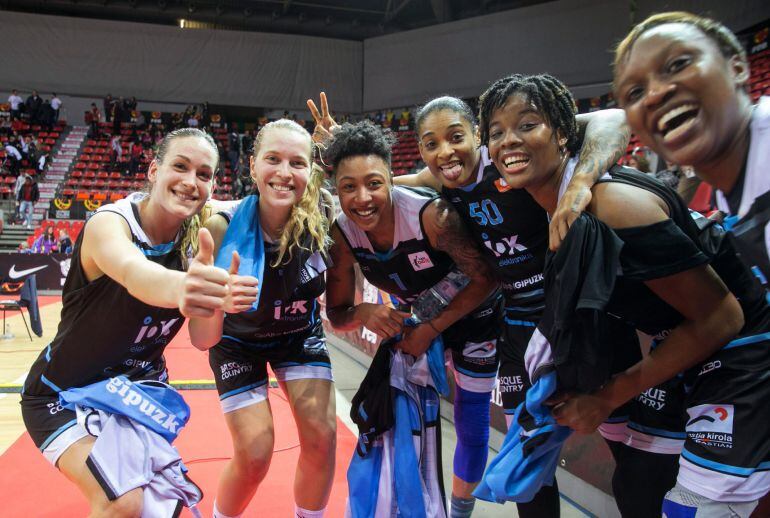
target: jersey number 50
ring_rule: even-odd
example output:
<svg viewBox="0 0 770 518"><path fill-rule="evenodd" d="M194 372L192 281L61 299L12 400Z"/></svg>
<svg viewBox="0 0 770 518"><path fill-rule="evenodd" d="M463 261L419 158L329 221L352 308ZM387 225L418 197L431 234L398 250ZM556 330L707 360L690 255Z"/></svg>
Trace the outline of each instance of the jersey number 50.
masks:
<svg viewBox="0 0 770 518"><path fill-rule="evenodd" d="M493 225L497 225L503 222L503 218L495 203L488 199L486 199L479 202L473 202L469 204L470 215L477 221L480 226Z"/></svg>

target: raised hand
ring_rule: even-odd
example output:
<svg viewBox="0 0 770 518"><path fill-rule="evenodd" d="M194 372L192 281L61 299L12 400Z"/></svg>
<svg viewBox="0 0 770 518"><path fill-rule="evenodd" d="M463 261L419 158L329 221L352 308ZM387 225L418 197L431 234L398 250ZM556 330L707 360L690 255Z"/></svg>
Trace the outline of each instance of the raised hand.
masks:
<svg viewBox="0 0 770 518"><path fill-rule="evenodd" d="M236 313L249 310L257 299L258 291L258 278L251 276L244 276L238 275L238 271L240 264L240 258L237 252L233 251L231 263L228 272L229 276L228 287L228 293L225 301L224 310L228 313Z"/></svg>
<svg viewBox="0 0 770 518"><path fill-rule="evenodd" d="M199 233L199 251L191 263L185 275L180 296L179 309L183 316L188 317L208 318L214 316L215 311L224 309L225 299L228 293L229 273L223 269L214 266L214 244L212 236L206 228L200 228Z"/></svg>
<svg viewBox="0 0 770 518"><path fill-rule="evenodd" d="M325 92L320 92L320 98L321 110L319 111L315 103L312 99L307 99L307 105L315 122L315 128L312 136L314 143L321 144L330 140L333 136L332 132L338 125L331 116L329 110L328 101Z"/></svg>

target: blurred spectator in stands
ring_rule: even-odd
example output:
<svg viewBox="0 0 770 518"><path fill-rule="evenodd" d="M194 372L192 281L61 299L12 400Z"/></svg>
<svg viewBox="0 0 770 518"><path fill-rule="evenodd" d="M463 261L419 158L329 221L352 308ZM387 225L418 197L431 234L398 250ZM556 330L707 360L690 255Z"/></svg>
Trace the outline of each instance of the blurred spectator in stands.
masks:
<svg viewBox="0 0 770 518"><path fill-rule="evenodd" d="M36 167L38 175L42 175L49 161L49 151L42 151L39 155L37 160Z"/></svg>
<svg viewBox="0 0 770 518"><path fill-rule="evenodd" d="M72 241L66 229L61 229L59 233L58 250L59 252L67 254L71 254L73 245Z"/></svg>
<svg viewBox="0 0 770 518"><path fill-rule="evenodd" d="M231 169L236 169L239 163L239 159L241 152L241 140L238 125L234 122L231 126L231 130L228 136L228 154L227 154Z"/></svg>
<svg viewBox="0 0 770 518"><path fill-rule="evenodd" d="M117 101L113 103L112 116L112 135L119 135L120 133L121 123L123 122L124 114L124 100L122 96Z"/></svg>
<svg viewBox="0 0 770 518"><path fill-rule="evenodd" d="M32 229L33 221L34 204L39 200L39 189L33 177L26 175L24 183L19 191L18 200L20 203L20 214L24 219L23 223L28 229Z"/></svg>
<svg viewBox="0 0 770 518"><path fill-rule="evenodd" d="M143 132L146 128L146 119L143 114L143 112L135 110L136 116L136 120L135 125L137 129Z"/></svg>
<svg viewBox="0 0 770 518"><path fill-rule="evenodd" d="M153 135L155 131L157 131L154 125L150 125L149 129L141 134L141 141L143 149L148 150L153 146L154 142Z"/></svg>
<svg viewBox="0 0 770 518"><path fill-rule="evenodd" d="M24 185L26 178L27 174L20 174L16 179L14 189L14 200L16 200L17 210L16 212L18 213L19 198L19 194L23 185Z"/></svg>
<svg viewBox="0 0 770 518"><path fill-rule="evenodd" d="M20 163L22 159L22 155L16 144L13 134L6 143L5 146L6 162L6 166L13 175L18 175L19 171Z"/></svg>
<svg viewBox="0 0 770 518"><path fill-rule="evenodd" d="M410 110L406 107L404 107L401 113L400 118L401 121L407 121L407 125L411 119L411 114Z"/></svg>
<svg viewBox="0 0 770 518"><path fill-rule="evenodd" d="M242 156L246 155L247 156L252 152L255 134L254 130L250 131L246 130L241 139L241 146ZM248 170L248 163L246 168ZM243 170L243 168L240 169Z"/></svg>
<svg viewBox="0 0 770 518"><path fill-rule="evenodd" d="M124 101L124 106L126 110L126 112L130 115L133 110L134 112L137 108L137 101L135 96L133 96L128 99Z"/></svg>
<svg viewBox="0 0 770 518"><path fill-rule="evenodd" d="M39 122L43 128L47 131L51 131L54 123L55 113L52 106L50 101L46 99L43 103L40 109L39 114Z"/></svg>
<svg viewBox="0 0 770 518"><path fill-rule="evenodd" d="M287 119L290 117L289 111L288 110L284 110L282 117L282 118Z"/></svg>
<svg viewBox="0 0 770 518"><path fill-rule="evenodd" d="M32 251L26 241L22 241L18 246L17 252L19 253L26 254L32 253Z"/></svg>
<svg viewBox="0 0 770 518"><path fill-rule="evenodd" d="M33 90L29 97L27 98L25 103L26 111L28 115L30 123L35 124L39 122L39 117L40 109L42 106L42 100L38 94L37 90Z"/></svg>
<svg viewBox="0 0 770 518"><path fill-rule="evenodd" d="M16 120L20 119L21 113L21 108L23 100L18 94L17 90L13 89L8 99L8 103L10 104L10 114L12 120Z"/></svg>
<svg viewBox="0 0 770 518"><path fill-rule="evenodd" d="M627 166L634 169L644 173L650 173L650 167L649 162L646 157L642 154L632 154L627 161Z"/></svg>
<svg viewBox="0 0 770 518"><path fill-rule="evenodd" d="M130 159L129 164L129 173L134 176L139 170L143 157L143 148L138 138L136 138L131 145L129 152Z"/></svg>
<svg viewBox="0 0 770 518"><path fill-rule="evenodd" d="M111 122L112 120L113 106L115 102L111 95L112 94L107 94L103 101L103 109L105 114L105 118L106 122Z"/></svg>
<svg viewBox="0 0 770 518"><path fill-rule="evenodd" d="M210 114L209 105L208 101L204 101L200 106L200 110L199 110L201 122L202 127L208 128L211 122L210 118Z"/></svg>
<svg viewBox="0 0 770 518"><path fill-rule="evenodd" d="M99 123L101 115L95 103L91 103L91 109L85 113L85 121L90 127L88 134L89 137L94 139L99 137Z"/></svg>
<svg viewBox="0 0 770 518"><path fill-rule="evenodd" d="M241 175L234 172L233 177L232 189L232 193L233 199L239 199L243 197L244 193L244 187L243 183L241 179Z"/></svg>
<svg viewBox="0 0 770 518"><path fill-rule="evenodd" d="M6 118L4 117L0 117L0 135L4 135L9 138L13 132L10 117Z"/></svg>
<svg viewBox="0 0 770 518"><path fill-rule="evenodd" d="M192 127L195 128L199 127L199 122L198 115L193 113L189 117L186 121L188 127Z"/></svg>
<svg viewBox="0 0 770 518"><path fill-rule="evenodd" d="M395 115L392 109L388 109L385 116L385 122L384 126L390 128L395 117Z"/></svg>
<svg viewBox="0 0 770 518"><path fill-rule="evenodd" d="M43 234L40 235L34 242L32 249L33 253L45 254L47 255L57 251L59 243L55 235L53 226L47 226Z"/></svg>
<svg viewBox="0 0 770 518"><path fill-rule="evenodd" d="M121 162L122 154L121 137L119 133L112 135L110 143L110 169L114 171L120 162Z"/></svg>
<svg viewBox="0 0 770 518"><path fill-rule="evenodd" d="M378 110L374 116L374 121L377 125L382 126L384 119L384 115L382 111L383 110Z"/></svg>
<svg viewBox="0 0 770 518"><path fill-rule="evenodd" d="M62 102L55 92L54 92L50 101L50 105L53 111L53 116L52 121L54 124L58 122L60 114L60 110L62 105Z"/></svg>

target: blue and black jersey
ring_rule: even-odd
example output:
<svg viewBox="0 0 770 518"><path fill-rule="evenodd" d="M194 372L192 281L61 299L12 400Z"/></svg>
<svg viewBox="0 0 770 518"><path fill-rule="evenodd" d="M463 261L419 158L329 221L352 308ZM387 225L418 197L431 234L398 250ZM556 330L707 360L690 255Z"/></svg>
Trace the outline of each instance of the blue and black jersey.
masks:
<svg viewBox="0 0 770 518"><path fill-rule="evenodd" d="M546 213L525 190L512 188L506 184L489 157L486 147L481 148L481 158L475 182L467 186L454 189L443 188L442 194L457 210L501 282L506 304L506 315L510 318L517 318L535 321L541 317L543 306L543 275L544 261L548 245L548 219Z"/></svg>
<svg viewBox="0 0 770 518"><path fill-rule="evenodd" d="M422 223L422 215L427 206L439 196L433 190L396 186L392 191L395 225L393 244L390 250L384 251L375 250L365 232L343 214L338 217L336 223L367 281L391 295L399 306L408 306L424 291L434 286L456 267L449 255L432 247L424 231Z"/></svg>
<svg viewBox="0 0 770 518"><path fill-rule="evenodd" d="M63 290L61 319L56 336L42 352L32 366L24 387L24 396L37 397L52 396L65 389L84 386L118 375L124 375L131 379L164 379L166 375L163 351L182 326L184 319L177 309L155 307L147 304L132 296L127 289L106 275L89 282L82 268L80 252L85 232L81 232L76 242L70 268ZM171 270L182 270L180 240L153 246L141 226L138 205L144 194L137 193L127 198L99 209L94 217L103 212L116 213L125 219L129 226L133 242L149 260Z"/></svg>
<svg viewBox="0 0 770 518"><path fill-rule="evenodd" d="M312 252L296 247L287 263L287 253L279 265L273 267L278 253L277 243L264 242L265 257L264 277L259 287L260 295L257 311L225 315L222 340L245 344L272 342L298 334L308 334L320 321L320 309L316 299L325 291L325 279L323 274L328 267L328 259L323 253ZM237 206L233 206L229 210L218 213L229 222Z"/></svg>

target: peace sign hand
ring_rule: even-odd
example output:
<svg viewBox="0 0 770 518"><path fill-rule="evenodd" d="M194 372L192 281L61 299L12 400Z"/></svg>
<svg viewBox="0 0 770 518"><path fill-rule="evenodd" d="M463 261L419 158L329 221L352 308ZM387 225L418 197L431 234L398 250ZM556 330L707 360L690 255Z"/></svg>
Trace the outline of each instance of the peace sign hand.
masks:
<svg viewBox="0 0 770 518"><path fill-rule="evenodd" d="M320 92L320 98L321 110L320 113L315 103L312 99L307 99L307 105L315 122L315 128L312 137L313 141L318 144L322 144L332 139L334 130L339 126L331 116L329 112L328 101L325 92Z"/></svg>

